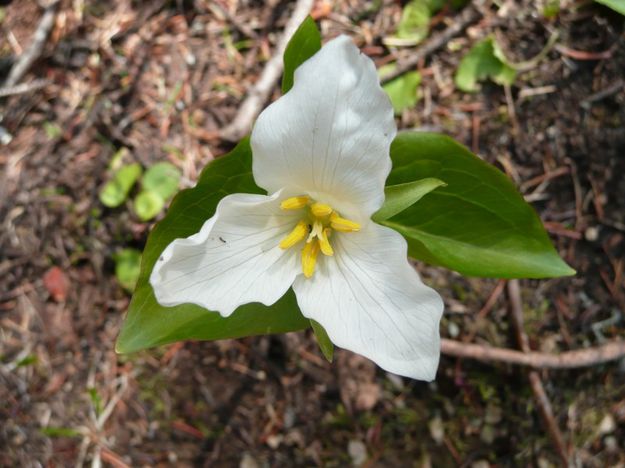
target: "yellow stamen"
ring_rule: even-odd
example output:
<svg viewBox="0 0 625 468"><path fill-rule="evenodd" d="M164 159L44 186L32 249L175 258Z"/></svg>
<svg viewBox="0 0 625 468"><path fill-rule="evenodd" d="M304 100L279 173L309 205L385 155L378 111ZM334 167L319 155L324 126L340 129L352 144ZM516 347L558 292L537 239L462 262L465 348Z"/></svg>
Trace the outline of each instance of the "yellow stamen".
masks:
<svg viewBox="0 0 625 468"><path fill-rule="evenodd" d="M310 196L297 196L288 198L282 201L280 207L284 210L293 210L300 209L306 206L310 201Z"/></svg>
<svg viewBox="0 0 625 468"><path fill-rule="evenodd" d="M310 241L312 242L307 242L302 251L302 266L303 272L306 278L310 278L313 275L315 268L318 254L320 250L319 242L316 240Z"/></svg>
<svg viewBox="0 0 625 468"><path fill-rule="evenodd" d="M335 212L333 212L330 217L330 223L332 228L338 231L343 232L352 232L359 231L361 228L360 224L350 220L342 218Z"/></svg>
<svg viewBox="0 0 625 468"><path fill-rule="evenodd" d="M316 202L312 204L310 208L312 213L315 217L322 217L330 215L333 211L333 210L329 205Z"/></svg>
<svg viewBox="0 0 625 468"><path fill-rule="evenodd" d="M279 246L283 249L288 249L302 240L308 235L308 224L302 220L295 227L286 237L281 240Z"/></svg>
<svg viewBox="0 0 625 468"><path fill-rule="evenodd" d="M331 228L324 228L319 238L319 243L321 251L324 255L329 256L333 256L334 254L333 250L328 238L331 233Z"/></svg>
<svg viewBox="0 0 625 468"><path fill-rule="evenodd" d="M320 251L325 256L335 256L334 250L329 239L334 230L345 233L358 231L362 228L359 223L343 218L329 205L317 202L306 195L285 198L281 203L281 209L286 210L292 210L303 209L300 220L291 232L280 241L279 247L286 250L305 241L301 251L301 261L303 274L307 278L311 278L314 274Z"/></svg>

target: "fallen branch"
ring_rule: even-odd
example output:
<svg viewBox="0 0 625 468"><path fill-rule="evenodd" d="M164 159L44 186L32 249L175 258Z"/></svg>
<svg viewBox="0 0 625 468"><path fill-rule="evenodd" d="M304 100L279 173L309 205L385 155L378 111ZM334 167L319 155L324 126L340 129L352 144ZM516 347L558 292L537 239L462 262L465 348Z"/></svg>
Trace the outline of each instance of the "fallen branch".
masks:
<svg viewBox="0 0 625 468"><path fill-rule="evenodd" d="M52 81L45 79L37 79L31 82L24 83L13 86L0 88L0 98L9 96L22 94L41 89L49 85Z"/></svg>
<svg viewBox="0 0 625 468"><path fill-rule="evenodd" d="M598 92L593 94L581 102L580 106L586 109L590 109L592 104L595 102L600 101L617 93L623 88L625 87L625 80L619 78L616 82L604 89Z"/></svg>
<svg viewBox="0 0 625 468"><path fill-rule="evenodd" d="M384 84L415 68L421 60L444 46L453 38L461 33L470 25L480 19L482 15L478 8L482 2L478 1L464 8L457 18L454 18L450 26L439 34L433 36L421 46L406 60L398 63L396 68L391 72L381 77L381 83Z"/></svg>
<svg viewBox="0 0 625 468"><path fill-rule="evenodd" d="M273 56L266 64L261 76L249 91L233 121L220 132L222 138L231 141L237 141L250 132L254 121L259 114L281 74L283 69L282 57L289 41L299 26L304 20L312 8L314 0L298 0L291 16L285 27L284 31L277 44Z"/></svg>
<svg viewBox="0 0 625 468"><path fill-rule="evenodd" d="M441 352L448 356L478 360L482 362L498 362L529 367L536 369L569 369L589 367L625 358L625 340L616 340L600 346L565 352L558 354L553 354L531 351L527 353L505 348L501 348L484 345L464 343L449 339L441 339Z"/></svg>
<svg viewBox="0 0 625 468"><path fill-rule="evenodd" d="M45 10L34 34L32 42L27 50L18 57L3 85L4 88L10 88L17 84L35 61L39 58L43 50L47 38L54 25L56 16L56 11L59 1L53 1Z"/></svg>

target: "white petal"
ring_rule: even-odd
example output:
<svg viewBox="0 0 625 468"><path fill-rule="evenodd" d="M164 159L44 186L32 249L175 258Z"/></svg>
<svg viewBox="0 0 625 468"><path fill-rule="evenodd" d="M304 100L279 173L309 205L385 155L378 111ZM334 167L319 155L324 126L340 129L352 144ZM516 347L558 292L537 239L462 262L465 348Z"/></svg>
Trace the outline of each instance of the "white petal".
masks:
<svg viewBox="0 0 625 468"><path fill-rule="evenodd" d="M155 265L150 278L158 302L165 306L193 303L226 316L230 315L239 305L257 301L269 306L277 301L288 289L301 269L296 249L282 250L278 245L280 240L293 229L298 220L298 213L280 211L281 192L276 192L273 196L238 194L228 195L219 202L214 216L205 222L200 232L185 239L177 239L168 245Z"/></svg>
<svg viewBox="0 0 625 468"><path fill-rule="evenodd" d="M433 380L436 374L440 353L439 323L443 308L442 300L436 292L422 283L417 273L407 261L405 240L393 230L370 222L361 232L344 234L338 233L332 237L335 252L334 256L322 258L312 278L298 277L293 286L301 310L304 316L318 321L326 330L332 342L338 346L358 353L372 360L389 372L421 380Z"/></svg>
<svg viewBox="0 0 625 468"><path fill-rule="evenodd" d="M271 193L285 186L310 194L319 201L332 205L344 215L361 221L379 209L384 200L384 184L391 167L389 149L396 132L391 103L380 86L374 63L358 49L348 37L341 36L329 42L316 54L296 70L293 89L269 106L259 117L252 132L251 143L253 150L253 172L256 183Z"/></svg>

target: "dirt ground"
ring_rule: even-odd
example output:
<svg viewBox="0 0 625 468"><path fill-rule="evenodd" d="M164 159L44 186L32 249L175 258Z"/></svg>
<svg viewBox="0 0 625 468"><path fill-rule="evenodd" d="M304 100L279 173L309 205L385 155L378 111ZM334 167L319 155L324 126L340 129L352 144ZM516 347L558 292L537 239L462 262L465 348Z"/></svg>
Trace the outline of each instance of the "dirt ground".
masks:
<svg viewBox="0 0 625 468"><path fill-rule="evenodd" d="M122 247L143 247L151 224L139 221L128 206L106 209L98 199L112 154L124 146L141 165L168 160L182 169L182 186L191 186L204 164L232 148L217 132L233 119L242 99L269 59L294 6L288 1L219 0L135 1L62 0L41 55L20 82L47 79L42 88L0 98L1 128L13 139L0 145L0 466L238 466L248 468L267 466L556 466L562 463L558 447L548 432L528 380L528 370L516 366L443 357L436 382L428 384L386 374L363 358L339 350L333 365L323 359L310 332L211 343L190 341L128 356L115 355L114 346L130 296L116 282L112 255ZM400 128L424 128L449 134L507 173L539 213L560 253L579 273L573 278L521 282L526 328L533 349L549 353L580 349L625 336L625 32L623 16L591 2L564 1L556 18L543 17L544 2L506 0L485 5L478 20L418 65L423 77L420 102L397 118ZM592 467L625 466L625 360L583 369L539 372L572 464ZM517 350L509 319L509 299L499 280L466 278L442 269L417 265L425 280L447 300L441 334L456 339ZM394 0L317 2L313 12L325 40L345 32L380 65L410 56L416 48L387 49L382 40L394 33L403 5ZM529 62L511 89L485 82L478 93L466 94L454 89L453 76L461 57L476 41L493 33L513 63ZM34 0L4 2L0 32L0 81L31 42L43 11ZM446 7L432 19L430 37L446 29L460 13ZM559 39L536 61L554 31Z"/></svg>

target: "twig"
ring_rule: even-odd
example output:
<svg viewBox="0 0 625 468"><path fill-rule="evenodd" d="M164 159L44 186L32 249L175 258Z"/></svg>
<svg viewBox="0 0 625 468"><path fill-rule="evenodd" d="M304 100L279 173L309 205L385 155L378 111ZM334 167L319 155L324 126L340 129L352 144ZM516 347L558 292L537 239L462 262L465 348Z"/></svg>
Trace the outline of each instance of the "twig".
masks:
<svg viewBox="0 0 625 468"><path fill-rule="evenodd" d="M625 87L625 80L619 78L616 82L604 89L591 95L580 103L580 106L586 109L590 109L591 105L595 102L600 101L612 95L617 93Z"/></svg>
<svg viewBox="0 0 625 468"><path fill-rule="evenodd" d="M535 56L525 61L517 63L509 63L510 66L519 72L525 72L534 69L548 54L554 47L559 37L559 34L557 30L554 30L548 39L546 44L540 52Z"/></svg>
<svg viewBox="0 0 625 468"><path fill-rule="evenodd" d="M233 141L237 141L247 134L251 130L253 122L260 112L263 105L267 100L283 69L282 57L289 41L299 26L304 20L312 8L314 0L298 0L291 16L285 27L284 31L277 44L273 56L266 64L261 76L249 91L237 114L231 123L220 131L223 139Z"/></svg>
<svg viewBox="0 0 625 468"><path fill-rule="evenodd" d="M549 398L546 393L538 371L534 370L529 372L528 376L532 390L543 420L564 466L569 466L569 454L564 439L555 419ZM508 284L508 291L510 302L510 316L513 327L517 336L518 345L525 353L530 352L530 346L528 337L524 329L523 320L523 313L520 289L518 280L511 280Z"/></svg>
<svg viewBox="0 0 625 468"><path fill-rule="evenodd" d="M117 391L109 401L104 409L95 421L96 430L100 431L103 429L104 425L112 413L126 391L128 387L128 376L124 373L119 380L119 387Z"/></svg>
<svg viewBox="0 0 625 468"><path fill-rule="evenodd" d="M12 87L18 83L34 62L38 59L42 52L47 38L55 22L58 1L54 1L46 8L34 34L32 43L26 51L18 57L2 87L8 88Z"/></svg>
<svg viewBox="0 0 625 468"><path fill-rule="evenodd" d="M471 24L480 19L482 15L475 4L465 7L458 17L454 19L452 24L446 29L440 33L431 37L428 41L418 48L414 52L406 61L399 63L395 69L391 72L382 76L381 83L384 84L394 79L411 70L418 65L421 60L446 45L451 39L459 34L463 31ZM473 2L478 5L482 2Z"/></svg>
<svg viewBox="0 0 625 468"><path fill-rule="evenodd" d="M625 340L615 340L600 346L565 352L558 354L543 353L534 351L526 353L510 349L477 344L471 344L449 339L441 339L441 352L448 356L472 359L488 363L496 362L524 366L535 369L571 369L594 366L625 358Z"/></svg>
<svg viewBox="0 0 625 468"><path fill-rule="evenodd" d="M603 60L611 58L613 54L613 48L604 51L598 52L592 52L582 51L571 49L563 45L557 44L559 45L555 45L555 49L562 55L572 58L579 61L588 61Z"/></svg>
<svg viewBox="0 0 625 468"><path fill-rule="evenodd" d="M36 79L31 82L19 84L14 86L0 88L0 97L9 97L7 96L22 94L38 90L45 87L51 83L51 81L46 79Z"/></svg>
<svg viewBox="0 0 625 468"><path fill-rule="evenodd" d="M506 83L504 86L505 97L507 105L508 115L512 125L513 136L520 136L520 125L517 118L516 113L514 100L513 98L510 84Z"/></svg>

